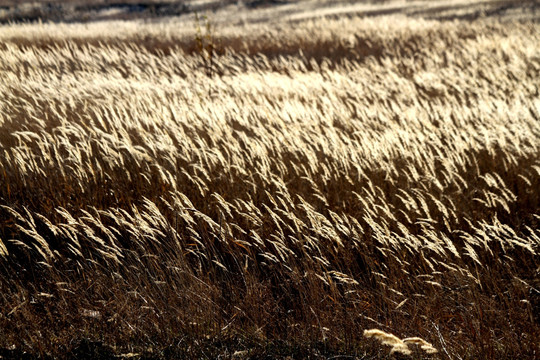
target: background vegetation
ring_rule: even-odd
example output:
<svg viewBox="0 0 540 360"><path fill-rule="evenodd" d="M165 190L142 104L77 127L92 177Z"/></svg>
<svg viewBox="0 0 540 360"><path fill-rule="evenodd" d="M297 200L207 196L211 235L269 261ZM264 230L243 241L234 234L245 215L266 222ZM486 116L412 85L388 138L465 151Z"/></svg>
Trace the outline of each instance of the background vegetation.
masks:
<svg viewBox="0 0 540 360"><path fill-rule="evenodd" d="M540 171L539 28L536 22L506 22L485 18L475 22L427 20L403 16L314 18L276 23L250 23L264 12L247 14L244 24L218 22L218 31L182 19L152 23L118 22L8 25L0 28L0 349L0 356L106 357L197 358L328 357L338 355L370 359L401 355L362 335L365 329L377 328L404 338L422 337L439 351L431 355L411 345L414 358L469 359L538 358L540 339Z"/></svg>

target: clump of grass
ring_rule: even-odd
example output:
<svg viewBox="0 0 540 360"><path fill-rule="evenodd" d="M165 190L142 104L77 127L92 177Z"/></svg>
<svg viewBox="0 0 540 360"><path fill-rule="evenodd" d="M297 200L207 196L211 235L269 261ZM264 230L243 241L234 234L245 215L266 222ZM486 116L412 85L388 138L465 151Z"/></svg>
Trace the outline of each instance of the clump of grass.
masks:
<svg viewBox="0 0 540 360"><path fill-rule="evenodd" d="M379 329L370 329L368 330L364 330L363 335L367 338L373 338L379 341L382 345L386 345L391 346L390 354L399 353L405 355L411 355L412 351L410 350L409 346L414 345L418 345L420 348L422 350L428 354L434 354L438 352L436 348L431 344L419 337L414 337L401 339L391 333L387 333Z"/></svg>
<svg viewBox="0 0 540 360"><path fill-rule="evenodd" d="M400 353L404 355L411 355L412 353L405 342L396 336L378 329L370 329L363 332L364 337L370 338L374 338L379 341L380 341L382 345L386 345L391 346L390 354L396 353Z"/></svg>

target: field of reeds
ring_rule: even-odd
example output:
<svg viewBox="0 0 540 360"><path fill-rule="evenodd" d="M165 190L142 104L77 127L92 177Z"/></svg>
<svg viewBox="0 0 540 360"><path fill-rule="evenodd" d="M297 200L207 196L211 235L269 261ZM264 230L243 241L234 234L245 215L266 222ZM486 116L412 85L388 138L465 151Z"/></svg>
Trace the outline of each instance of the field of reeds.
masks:
<svg viewBox="0 0 540 360"><path fill-rule="evenodd" d="M0 358L31 356L62 358L313 358L532 359L540 357L540 28L538 23L481 19L473 22L428 20L393 14L380 17L339 17L231 24L198 20L151 22L99 22L87 24L13 24L0 27Z"/></svg>

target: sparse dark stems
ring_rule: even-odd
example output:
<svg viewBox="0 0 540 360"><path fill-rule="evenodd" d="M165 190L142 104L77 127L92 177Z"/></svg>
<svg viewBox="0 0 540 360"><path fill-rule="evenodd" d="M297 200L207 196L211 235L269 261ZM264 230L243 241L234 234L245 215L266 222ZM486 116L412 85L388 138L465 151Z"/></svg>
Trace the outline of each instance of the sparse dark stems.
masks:
<svg viewBox="0 0 540 360"><path fill-rule="evenodd" d="M204 65L206 76L213 77L215 73L215 60L217 47L217 40L214 35L215 28L206 15L201 16L195 11L195 19L196 33L195 37L196 53L200 54ZM201 21L203 25L201 28Z"/></svg>

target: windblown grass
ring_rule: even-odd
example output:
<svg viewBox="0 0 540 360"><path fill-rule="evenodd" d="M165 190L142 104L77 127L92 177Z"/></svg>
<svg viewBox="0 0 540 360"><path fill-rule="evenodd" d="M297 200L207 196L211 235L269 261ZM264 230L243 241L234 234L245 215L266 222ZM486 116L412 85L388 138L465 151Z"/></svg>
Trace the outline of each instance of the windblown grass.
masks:
<svg viewBox="0 0 540 360"><path fill-rule="evenodd" d="M280 355L288 348L299 357L316 354L344 353L378 357L389 353L363 338L363 329L378 328L420 345L433 344L439 358L536 358L540 349L540 269L539 265L540 175L539 25L489 22L439 22L392 16L369 19L322 19L272 27L262 24L223 28L213 40L220 46L209 74L206 59L197 52L193 27L176 24L99 23L88 25L11 25L0 29L0 348L53 356L90 354L97 345L105 354L140 353L157 357L185 356L191 357Z"/></svg>

